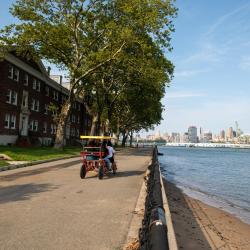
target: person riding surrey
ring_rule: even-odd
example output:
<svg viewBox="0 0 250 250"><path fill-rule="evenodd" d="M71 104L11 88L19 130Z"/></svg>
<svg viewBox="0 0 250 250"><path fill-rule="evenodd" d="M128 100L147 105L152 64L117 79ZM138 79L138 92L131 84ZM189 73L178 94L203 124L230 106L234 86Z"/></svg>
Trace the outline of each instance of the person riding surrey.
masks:
<svg viewBox="0 0 250 250"><path fill-rule="evenodd" d="M107 154L108 153L106 157L104 159L107 164L109 170L113 170L111 168L111 164L115 163L114 162L114 155L115 151L113 147L112 148L112 144L109 140L106 145L105 144L107 150Z"/></svg>

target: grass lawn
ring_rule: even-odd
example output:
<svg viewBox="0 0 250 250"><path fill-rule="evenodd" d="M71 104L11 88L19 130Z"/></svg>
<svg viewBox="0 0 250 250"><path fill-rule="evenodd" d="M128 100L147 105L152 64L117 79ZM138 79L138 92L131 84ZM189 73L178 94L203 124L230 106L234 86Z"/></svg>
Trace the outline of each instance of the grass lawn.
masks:
<svg viewBox="0 0 250 250"><path fill-rule="evenodd" d="M49 159L63 157L67 156L80 155L81 147L67 147L62 150L63 149L56 149L49 147L28 148L23 148L12 146L0 146L0 153L2 153L7 155L16 161L32 161ZM1 160L0 163L1 165Z"/></svg>
<svg viewBox="0 0 250 250"><path fill-rule="evenodd" d="M0 167L6 166L9 165L6 161L2 160L0 160Z"/></svg>

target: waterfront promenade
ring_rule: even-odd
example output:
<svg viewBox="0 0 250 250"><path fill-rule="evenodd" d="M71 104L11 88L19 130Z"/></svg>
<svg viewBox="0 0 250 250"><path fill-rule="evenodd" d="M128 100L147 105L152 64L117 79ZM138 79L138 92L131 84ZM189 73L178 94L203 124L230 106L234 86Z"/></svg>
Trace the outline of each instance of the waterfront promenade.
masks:
<svg viewBox="0 0 250 250"><path fill-rule="evenodd" d="M1 249L87 249L95 250L121 249L125 243L132 217L143 180L143 175L150 161L152 149L127 149L117 153L118 172L116 176L100 180L90 173L85 180L80 179L79 173L81 164L79 158L57 161L0 173L0 235Z"/></svg>

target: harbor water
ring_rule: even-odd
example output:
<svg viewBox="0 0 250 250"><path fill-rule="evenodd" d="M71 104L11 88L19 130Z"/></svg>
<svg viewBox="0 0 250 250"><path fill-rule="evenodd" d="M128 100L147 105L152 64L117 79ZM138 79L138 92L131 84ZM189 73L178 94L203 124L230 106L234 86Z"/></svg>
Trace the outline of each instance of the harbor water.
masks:
<svg viewBox="0 0 250 250"><path fill-rule="evenodd" d="M158 147L159 151L165 155L158 157L161 164L161 170L164 178L175 184L191 197L198 199L210 205L220 208L233 214L250 225L250 149L244 149L212 148L176 147Z"/></svg>

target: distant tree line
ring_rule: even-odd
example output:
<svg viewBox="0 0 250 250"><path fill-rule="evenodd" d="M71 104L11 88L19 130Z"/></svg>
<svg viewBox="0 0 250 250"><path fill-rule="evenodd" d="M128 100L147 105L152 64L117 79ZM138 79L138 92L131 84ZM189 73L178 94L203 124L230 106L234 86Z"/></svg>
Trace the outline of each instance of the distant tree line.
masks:
<svg viewBox="0 0 250 250"><path fill-rule="evenodd" d="M45 60L68 72L70 81L69 96L59 111L55 147L63 147L63 142L66 122L70 112L71 106L77 96L82 98L85 108L92 119L90 135L96 133L98 123L99 133L111 132L117 135L123 134L123 144L132 133L144 129L149 129L161 121L163 108L161 100L173 74L173 64L163 55L172 50L170 42L170 35L175 30L172 22L177 12L173 0L91 0L87 1L81 0L17 0L10 9L12 15L21 21L17 24L6 26L0 33L0 48L3 55L14 47L18 54L28 53L32 58Z"/></svg>

